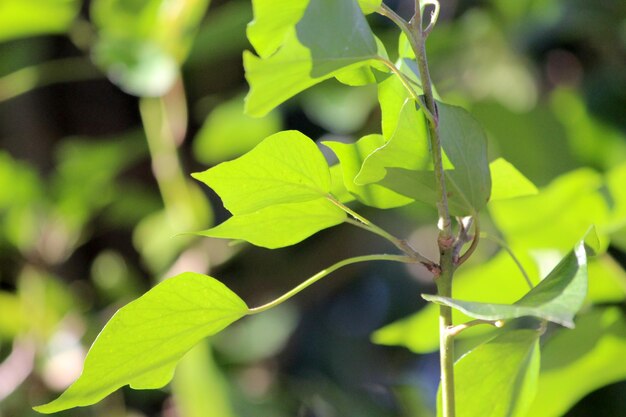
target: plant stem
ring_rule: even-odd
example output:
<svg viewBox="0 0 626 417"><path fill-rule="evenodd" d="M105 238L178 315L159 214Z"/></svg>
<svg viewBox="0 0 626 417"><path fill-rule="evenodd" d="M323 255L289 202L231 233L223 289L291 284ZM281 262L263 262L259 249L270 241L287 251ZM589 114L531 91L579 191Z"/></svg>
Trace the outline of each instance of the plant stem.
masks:
<svg viewBox="0 0 626 417"><path fill-rule="evenodd" d="M428 120L430 145L432 152L438 198L437 206L439 218L439 231L438 243L440 254L440 275L436 279L437 288L439 296L452 297L452 281L455 270L454 249L454 241L448 204L443 163L441 142L439 136L437 110L434 98L428 65L425 44L427 33L423 32L420 0L415 0L415 13L409 24L408 38L416 57L427 109L435 116L435 120ZM447 330L452 327L452 308L445 306L440 306L439 316L442 410L442 417L455 417L454 369L454 337ZM433 29L429 24L429 29Z"/></svg>
<svg viewBox="0 0 626 417"><path fill-rule="evenodd" d="M22 68L7 75L0 78L0 102L6 101L41 87L60 83L91 80L103 78L103 74L97 70L89 60L83 57L73 57L54 60Z"/></svg>
<svg viewBox="0 0 626 417"><path fill-rule="evenodd" d="M448 334L451 336L455 336L457 335L466 329L473 327L477 325L489 325L500 328L504 325L504 322L501 320L492 321L494 320L487 320L477 319L461 324L448 328Z"/></svg>
<svg viewBox="0 0 626 417"><path fill-rule="evenodd" d="M281 296L270 302L258 307L249 309L248 314L257 314L270 309L279 305L286 301L331 273L345 266L357 263L369 261L391 261L395 262L412 263L416 261L413 258L405 256L381 254L375 255L367 255L349 258L345 259L330 266L319 272Z"/></svg>
<svg viewBox="0 0 626 417"><path fill-rule="evenodd" d="M192 228L198 227L202 220L206 217L206 213L199 213L197 200L193 196L191 186L185 176L178 153L175 134L170 117L173 112L169 107L165 98L160 97L156 98L141 98L139 105L152 163L152 170L160 191L168 218L173 227L177 231L185 232Z"/></svg>
<svg viewBox="0 0 626 417"><path fill-rule="evenodd" d="M355 220L347 218L346 222L378 235L389 241L400 250L416 261L422 263L429 271L433 272L438 271L438 267L435 262L429 259L418 252L407 242L394 236L388 232L354 211L342 203L332 196L328 196L329 200L344 211Z"/></svg>
<svg viewBox="0 0 626 417"><path fill-rule="evenodd" d="M435 122L435 116L430 111L425 104L421 98L410 85L411 80L407 77L390 61L386 59L380 59L380 61L386 66L398 77L405 88L411 97L417 102L418 102L426 117L430 121Z"/></svg>

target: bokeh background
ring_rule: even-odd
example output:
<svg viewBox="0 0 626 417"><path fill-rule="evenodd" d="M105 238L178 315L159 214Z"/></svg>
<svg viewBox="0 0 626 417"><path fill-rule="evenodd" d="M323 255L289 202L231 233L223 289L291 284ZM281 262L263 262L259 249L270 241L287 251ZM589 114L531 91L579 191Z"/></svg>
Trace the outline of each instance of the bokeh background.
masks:
<svg viewBox="0 0 626 417"><path fill-rule="evenodd" d="M351 88L330 80L310 89L260 120L242 115L246 90L241 53L250 48L244 33L253 11L248 0L190 0L0 0L0 417L35 416L30 407L52 399L79 375L86 350L113 312L163 279L184 271L211 273L253 305L259 305L341 258L393 248L348 225L325 231L292 248L273 251L181 234L206 228L229 217L214 194L188 176L247 151L265 137L282 129L298 129L313 138L351 141L381 129L375 86ZM426 271L376 263L343 269L279 308L242 321L194 349L179 366L174 381L164 389L152 391L119 390L96 406L57 414L65 416L262 417L351 417L432 416L438 375L438 357L389 332L372 340L372 332L422 309L419 293L434 291ZM626 2L620 0L441 0L441 17L427 44L433 78L444 100L467 107L484 126L490 141L490 159L504 156L541 188L570 171L585 168L604 175L626 164ZM384 212L357 206L363 213L427 251L433 252L435 212L417 204ZM567 416L626 416L625 368L600 388L575 400ZM605 274L614 280L596 304L625 311L626 221L612 230ZM368 17L393 57L398 30L381 16ZM499 249L486 242L480 248L475 262L490 259ZM410 13L411 1L385 1L405 17Z"/></svg>

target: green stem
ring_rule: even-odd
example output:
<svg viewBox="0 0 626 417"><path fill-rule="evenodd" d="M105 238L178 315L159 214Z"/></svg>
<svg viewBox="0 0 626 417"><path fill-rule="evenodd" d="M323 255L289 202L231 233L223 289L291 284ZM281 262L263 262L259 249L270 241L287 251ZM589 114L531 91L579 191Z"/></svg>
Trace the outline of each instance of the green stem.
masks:
<svg viewBox="0 0 626 417"><path fill-rule="evenodd" d="M23 68L0 78L0 102L6 101L36 89L54 84L69 82L92 80L104 77L91 63L89 60L82 57L73 57L55 60Z"/></svg>
<svg viewBox="0 0 626 417"><path fill-rule="evenodd" d="M140 112L146 136L152 162L152 169L160 191L168 218L177 231L188 231L198 219L198 213L195 212L197 204L192 196L190 186L186 179L178 154L175 136L173 132L166 103L163 98L140 98Z"/></svg>
<svg viewBox="0 0 626 417"><path fill-rule="evenodd" d="M504 322L501 320L492 321L494 320L487 320L477 319L461 324L448 328L448 335L453 337L457 335L463 331L469 328L479 325L489 325L500 328L504 325Z"/></svg>
<svg viewBox="0 0 626 417"><path fill-rule="evenodd" d="M437 205L439 220L439 230L438 243L440 254L440 274L436 281L439 296L452 297L452 283L455 270L454 248L454 241L448 203L442 154L442 147L439 132L437 112L428 65L425 44L427 34L422 27L422 19L420 1L415 0L415 13L408 25L410 29L407 35L416 58L425 99L426 108L436 117L432 120L428 120L430 147L432 154L438 198ZM450 307L440 306L439 318L442 408L442 417L455 417L454 356L454 336L447 331L452 327L452 311Z"/></svg>
<svg viewBox="0 0 626 417"><path fill-rule="evenodd" d="M414 262L414 259L406 256L394 255L378 254L376 255L367 255L349 258L336 263L321 271L311 277L283 295L270 302L258 307L249 309L248 314L257 314L263 312L279 305L288 300L294 296L323 278L335 271L345 266L357 263L369 261L388 261L408 263Z"/></svg>
<svg viewBox="0 0 626 417"><path fill-rule="evenodd" d="M442 417L455 417L455 412L454 361L454 334L450 333L449 329L453 328L452 311L451 307L440 305L439 310L440 354L441 382L442 404ZM436 282L437 286L437 292L439 296L452 298L452 285L454 270L455 269L453 255L451 250L442 250L440 263L441 273Z"/></svg>
<svg viewBox="0 0 626 417"><path fill-rule="evenodd" d="M354 211L336 199L332 196L328 196L329 200L356 220L348 218L346 222L378 235L387 240L407 255L416 261L421 263L432 272L438 269L435 262L422 255L418 252L405 241L394 236L388 232Z"/></svg>

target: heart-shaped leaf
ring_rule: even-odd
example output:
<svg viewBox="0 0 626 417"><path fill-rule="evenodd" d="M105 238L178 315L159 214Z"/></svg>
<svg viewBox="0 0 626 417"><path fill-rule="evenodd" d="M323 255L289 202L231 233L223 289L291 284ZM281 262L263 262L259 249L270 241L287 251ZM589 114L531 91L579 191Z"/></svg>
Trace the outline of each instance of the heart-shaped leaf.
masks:
<svg viewBox="0 0 626 417"><path fill-rule="evenodd" d="M203 182L216 191L221 198L225 207L234 215L249 214L272 205L310 201L328 196L331 189L331 182L329 168L325 159L321 152L313 141L298 131L283 131L267 138L249 152L235 160L222 163L204 172L193 174L193 177Z"/></svg>

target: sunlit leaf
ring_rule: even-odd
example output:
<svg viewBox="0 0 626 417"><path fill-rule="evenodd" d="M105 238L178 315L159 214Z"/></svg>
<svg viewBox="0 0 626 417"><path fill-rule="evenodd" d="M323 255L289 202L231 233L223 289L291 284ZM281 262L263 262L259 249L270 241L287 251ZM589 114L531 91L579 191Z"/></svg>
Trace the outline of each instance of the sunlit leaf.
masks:
<svg viewBox="0 0 626 417"><path fill-rule="evenodd" d="M626 184L626 162L614 168L606 174L606 189L608 192L608 199L607 204L609 211L609 219L607 229L608 233L626 229L626 187L623 186Z"/></svg>
<svg viewBox="0 0 626 417"><path fill-rule="evenodd" d="M211 111L194 140L193 145L193 150L198 161L208 164L214 164L240 156L251 149L265 138L281 130L282 123L279 113L271 112L263 118L254 118L244 114L243 97L238 96L220 104Z"/></svg>
<svg viewBox="0 0 626 417"><path fill-rule="evenodd" d="M582 242L564 258L552 271L548 276L522 298L511 305L462 301L440 296L422 295L427 300L454 308L473 318L489 320L504 320L528 316L542 318L569 327L574 327L573 318L583 304L587 291L587 256L584 244Z"/></svg>
<svg viewBox="0 0 626 417"><path fill-rule="evenodd" d="M538 394L528 414L534 417L558 417L564 415L566 411L587 394L601 387L626 379L626 362L623 357L626 350L626 324L623 313L615 307L604 309L595 309L577 318L577 327L573 330L562 330L549 339L542 348L541 374L539 379Z"/></svg>
<svg viewBox="0 0 626 417"><path fill-rule="evenodd" d="M0 42L6 41L18 38L32 36L47 34L55 34L64 32L69 29L80 9L81 2L77 0L31 0L27 1L17 0L3 0L0 4Z"/></svg>
<svg viewBox="0 0 626 417"><path fill-rule="evenodd" d="M260 58L247 51L244 54L244 65L250 90L246 100L246 111L250 114L257 116L263 115L286 100L309 87L334 76L336 72L352 65L358 66L378 57L378 45L357 3L353 0L310 0L302 17L295 26L291 27L296 12L292 12L278 23L285 35L277 35L281 41L279 50L275 49L276 42L271 43L267 50L277 50L271 56L262 54ZM266 27L262 32L267 36L271 33Z"/></svg>
<svg viewBox="0 0 626 417"><path fill-rule="evenodd" d="M268 137L248 153L232 161L225 162L203 172L192 175L216 191L221 198L225 207L234 215L248 214L272 205L310 201L327 196L331 187L329 168L323 155L313 141L298 131L284 131Z"/></svg>
<svg viewBox="0 0 626 417"><path fill-rule="evenodd" d="M339 142L324 142L324 144L332 149L339 159L343 175L343 181L347 190L355 196L363 203L370 206L384 209L388 208L397 207L408 204L414 200L403 196L376 184L362 185L356 184L354 179L359 170L365 158L378 148L384 144L384 138L380 135L375 134L366 136L360 139L355 143L347 144Z"/></svg>
<svg viewBox="0 0 626 417"><path fill-rule="evenodd" d="M70 408L89 405L97 402L122 386L128 385L135 389L153 389L162 387L171 380L176 365L183 355L202 339L221 330L247 313L248 307L239 297L218 281L208 276L192 273L184 273L160 283L141 297L122 308L112 317L93 344L86 358L82 375L59 398L47 404L34 408L41 413L52 413Z"/></svg>
<svg viewBox="0 0 626 417"><path fill-rule="evenodd" d="M382 2L382 0L358 0L359 6L360 6L363 13L368 14L373 13L381 6Z"/></svg>
<svg viewBox="0 0 626 417"><path fill-rule="evenodd" d="M554 249L566 252L584 234L591 224L596 224L602 245L606 246L608 241L604 235L603 225L607 223L609 212L606 196L602 192L603 181L600 175L588 169L579 169L557 178L537 195L518 198L514 200L493 201L489 205L489 210L499 229L506 237L510 244L531 249Z"/></svg>
<svg viewBox="0 0 626 417"><path fill-rule="evenodd" d="M255 245L273 249L295 244L319 231L342 223L346 217L346 213L326 198L319 199L298 203L280 204L267 207L251 213L235 215L219 225L211 229L196 233L201 235L209 237L245 240Z"/></svg>
<svg viewBox="0 0 626 417"><path fill-rule="evenodd" d="M343 203L354 201L355 197L348 191L345 185L343 178L343 170L340 164L337 164L330 167L331 183L331 194L339 201Z"/></svg>
<svg viewBox="0 0 626 417"><path fill-rule="evenodd" d="M26 329L27 319L24 313L24 310L18 296L9 292L4 291L0 291L0 340L11 340Z"/></svg>
<svg viewBox="0 0 626 417"><path fill-rule="evenodd" d="M604 254L593 259L589 262L588 269L589 281L588 300L594 303L621 302L626 298L626 272L614 258L607 254Z"/></svg>
<svg viewBox="0 0 626 417"><path fill-rule="evenodd" d="M515 167L503 158L499 158L490 163L489 167L492 180L492 187L490 200L501 200L524 196L537 194L538 191L534 184L520 173Z"/></svg>
<svg viewBox="0 0 626 417"><path fill-rule="evenodd" d="M254 17L253 21L249 23L247 30L247 36L258 55L263 58L270 56L280 48L290 31L301 18L308 4L308 0L253 0L252 4Z"/></svg>
<svg viewBox="0 0 626 417"><path fill-rule="evenodd" d="M458 417L525 417L529 407L536 394L540 359L538 342L539 331L527 329L507 331L484 344L480 345L457 361L454 366L455 376L455 386L463 388L456 390L456 409ZM441 417L441 407L439 407L439 415Z"/></svg>

